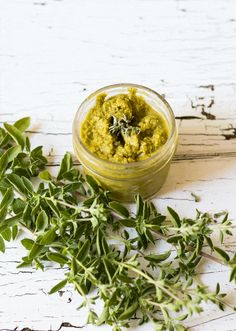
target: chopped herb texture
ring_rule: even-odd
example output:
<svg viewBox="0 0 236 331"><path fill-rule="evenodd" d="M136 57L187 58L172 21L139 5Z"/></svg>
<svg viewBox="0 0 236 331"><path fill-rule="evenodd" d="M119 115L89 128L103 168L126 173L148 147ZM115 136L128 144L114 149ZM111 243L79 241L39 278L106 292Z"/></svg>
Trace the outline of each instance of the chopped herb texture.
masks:
<svg viewBox="0 0 236 331"><path fill-rule="evenodd" d="M94 154L100 158L110 161L120 163L128 163L146 159L156 152L166 143L169 135L169 129L166 121L159 111L154 110L145 100L143 97L138 95L136 89L130 88L128 94L120 94L112 96L108 98L105 93L98 95L95 106L90 109L81 127L81 138L85 146Z"/></svg>

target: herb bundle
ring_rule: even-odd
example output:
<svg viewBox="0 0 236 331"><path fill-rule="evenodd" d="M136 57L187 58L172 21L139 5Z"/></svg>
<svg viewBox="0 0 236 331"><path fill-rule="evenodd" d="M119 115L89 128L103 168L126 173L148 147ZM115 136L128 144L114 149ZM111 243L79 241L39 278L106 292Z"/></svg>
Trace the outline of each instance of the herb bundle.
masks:
<svg viewBox="0 0 236 331"><path fill-rule="evenodd" d="M136 196L136 212L132 213L122 204L111 200L109 192L104 191L91 176L82 176L79 170L73 166L71 155L67 152L62 161L57 177L53 177L45 168L47 160L42 153L42 146L31 149L30 142L24 132L30 124L30 118L24 118L11 125L4 122L4 127L0 129L0 190L2 197L0 205L0 251L5 252L5 242L17 238L20 229L27 229L21 242L28 252L18 267L34 266L43 270L47 261L51 261L65 268L65 277L51 289L50 294L59 291L67 284L73 284L74 288L84 299L81 307L88 307L88 322L98 325L107 324L113 326L113 331L119 331L124 327L128 327L132 318L138 318L140 325L151 320L156 331L178 331L187 330L180 322L195 313L202 312L201 302L211 302L224 309L223 299L226 294L220 292L220 287L218 283L214 292L209 291L208 287L198 281L195 276L197 267L203 257L226 265L231 269L230 281L236 281L236 255L230 256L221 248L216 246L212 238L215 231L219 232L220 241L223 245L225 235L230 235L231 222L227 213L220 215L211 215L197 211L195 219L182 218L168 206L168 216L161 215L151 201L143 201L140 195ZM154 247L156 240L164 240L169 248L164 252L147 253L145 249ZM98 298L104 302L103 313L99 317L95 311L95 303ZM206 254L205 247L211 248L212 254ZM37 177L37 188L32 182L33 177ZM30 238L25 235L30 232ZM91 297L91 292L96 294Z"/></svg>

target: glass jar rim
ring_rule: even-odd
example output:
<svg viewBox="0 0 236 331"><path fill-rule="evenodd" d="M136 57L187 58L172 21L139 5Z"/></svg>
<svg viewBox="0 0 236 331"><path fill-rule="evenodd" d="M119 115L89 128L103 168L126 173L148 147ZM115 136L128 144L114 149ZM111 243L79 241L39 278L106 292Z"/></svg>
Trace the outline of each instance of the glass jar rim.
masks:
<svg viewBox="0 0 236 331"><path fill-rule="evenodd" d="M167 153L169 148L172 144L177 138L177 127L175 118L174 113L171 107L164 97L154 90L148 87L142 85L131 83L118 83L116 84L108 85L101 88L97 90L92 93L87 97L85 99L80 105L75 115L73 122L73 127L72 127L74 139L77 139L84 152L90 157L90 161L99 162L103 167L108 168L113 167L119 165L120 168L128 170L128 169L141 166L153 161L158 157L163 157ZM142 90L155 95L157 97L158 97L167 109L171 116L171 127L170 134L165 144L161 147L149 157L143 160L127 163L122 163L110 161L103 159L98 157L94 154L84 145L79 133L77 130L77 125L76 120L78 115L81 111L86 103L101 93L105 93L109 89L115 89L118 88L135 88L139 90Z"/></svg>

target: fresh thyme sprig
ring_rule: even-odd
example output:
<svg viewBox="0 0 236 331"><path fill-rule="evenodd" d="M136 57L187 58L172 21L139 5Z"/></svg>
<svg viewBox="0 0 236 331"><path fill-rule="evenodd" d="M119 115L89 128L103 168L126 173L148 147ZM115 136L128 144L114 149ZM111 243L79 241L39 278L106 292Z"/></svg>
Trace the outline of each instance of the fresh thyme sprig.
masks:
<svg viewBox="0 0 236 331"><path fill-rule="evenodd" d="M201 302L212 302L223 310L225 304L223 300L226 294L220 292L220 286L217 282L215 291L211 292L208 287L200 283L195 277L199 263L204 258L226 265L231 269L230 281L236 281L236 254L231 256L214 242L213 235L217 230L222 245L226 236L231 234L232 225L227 213L215 216L197 211L195 219L182 218L168 206L168 217L159 213L152 202L144 201L140 196L136 196L136 214L131 213L124 205L110 199L109 193L103 190L91 176L82 176L79 170L73 166L71 155L67 152L62 160L58 176L54 177L45 169L46 160L42 153L42 146L31 150L29 139L24 134L30 123L29 118L24 118L12 125L5 123L4 128L0 128L0 191L2 198L0 205L0 251L5 252L5 241L16 239L20 228L24 229L25 237L20 241L28 252L18 267L28 267L33 265L44 270L47 260L65 267L65 277L51 289L50 294L59 291L68 284L73 284L74 288L84 299L80 308L88 307L88 323L99 325L106 323L113 326L113 331L120 331L122 327L128 327L135 315L141 324L152 320L156 331L174 330L179 331L186 330L181 321L192 315L203 311ZM169 247L165 252L146 253L146 249L154 247L157 238L168 243ZM98 317L95 304L98 297L104 302L103 313ZM38 177L38 186L32 184L32 177ZM96 293L94 297L87 296L93 289ZM205 249L210 247L211 255ZM117 246L114 239L121 244ZM115 134L124 129L120 128Z"/></svg>
<svg viewBox="0 0 236 331"><path fill-rule="evenodd" d="M109 127L109 129L110 133L117 136L118 137L120 137L124 135L129 135L132 133L134 133L139 134L141 131L141 129L137 126L132 125L132 118L131 120L129 119L125 116L121 119L117 119L117 117L116 116L112 116L111 119L111 123Z"/></svg>

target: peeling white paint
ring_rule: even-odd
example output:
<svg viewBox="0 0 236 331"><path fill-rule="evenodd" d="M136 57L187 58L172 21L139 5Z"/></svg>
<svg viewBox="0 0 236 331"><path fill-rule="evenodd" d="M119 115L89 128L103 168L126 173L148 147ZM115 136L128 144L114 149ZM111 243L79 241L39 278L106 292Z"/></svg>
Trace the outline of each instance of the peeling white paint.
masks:
<svg viewBox="0 0 236 331"><path fill-rule="evenodd" d="M155 201L163 212L167 204L176 208L181 214L191 215L195 209L215 211L227 209L236 220L235 188L236 183L236 0L129 0L103 0L95 1L72 0L68 1L42 0L0 0L1 29L0 34L0 122L13 121L23 116L32 116L32 125L29 133L34 145L42 144L52 167L56 166L66 150L72 151L71 140L71 122L80 102L94 90L108 84L122 82L131 82L146 85L165 95L172 106L178 119L180 136L178 150L167 181ZM69 286L63 295L48 296L47 291L63 277L63 271L49 265L46 272L25 269L21 271L15 268L24 251L19 242L9 244L6 253L0 256L0 331L27 328L38 330L75 330L71 326L84 326L86 313L75 310L81 300ZM236 331L236 315L227 310L223 313L210 304L201 316L197 316L186 322L191 331ZM218 281L223 284L222 289L229 293L229 303L236 304L235 286L229 284L227 269L220 266L204 264L199 271L199 277L212 286ZM227 242L226 248L232 252L236 250L235 236ZM112 330L108 327L85 326L85 331ZM138 328L134 327L129 330L150 331L152 326L148 324ZM202 200L196 204L190 192L196 193Z"/></svg>

